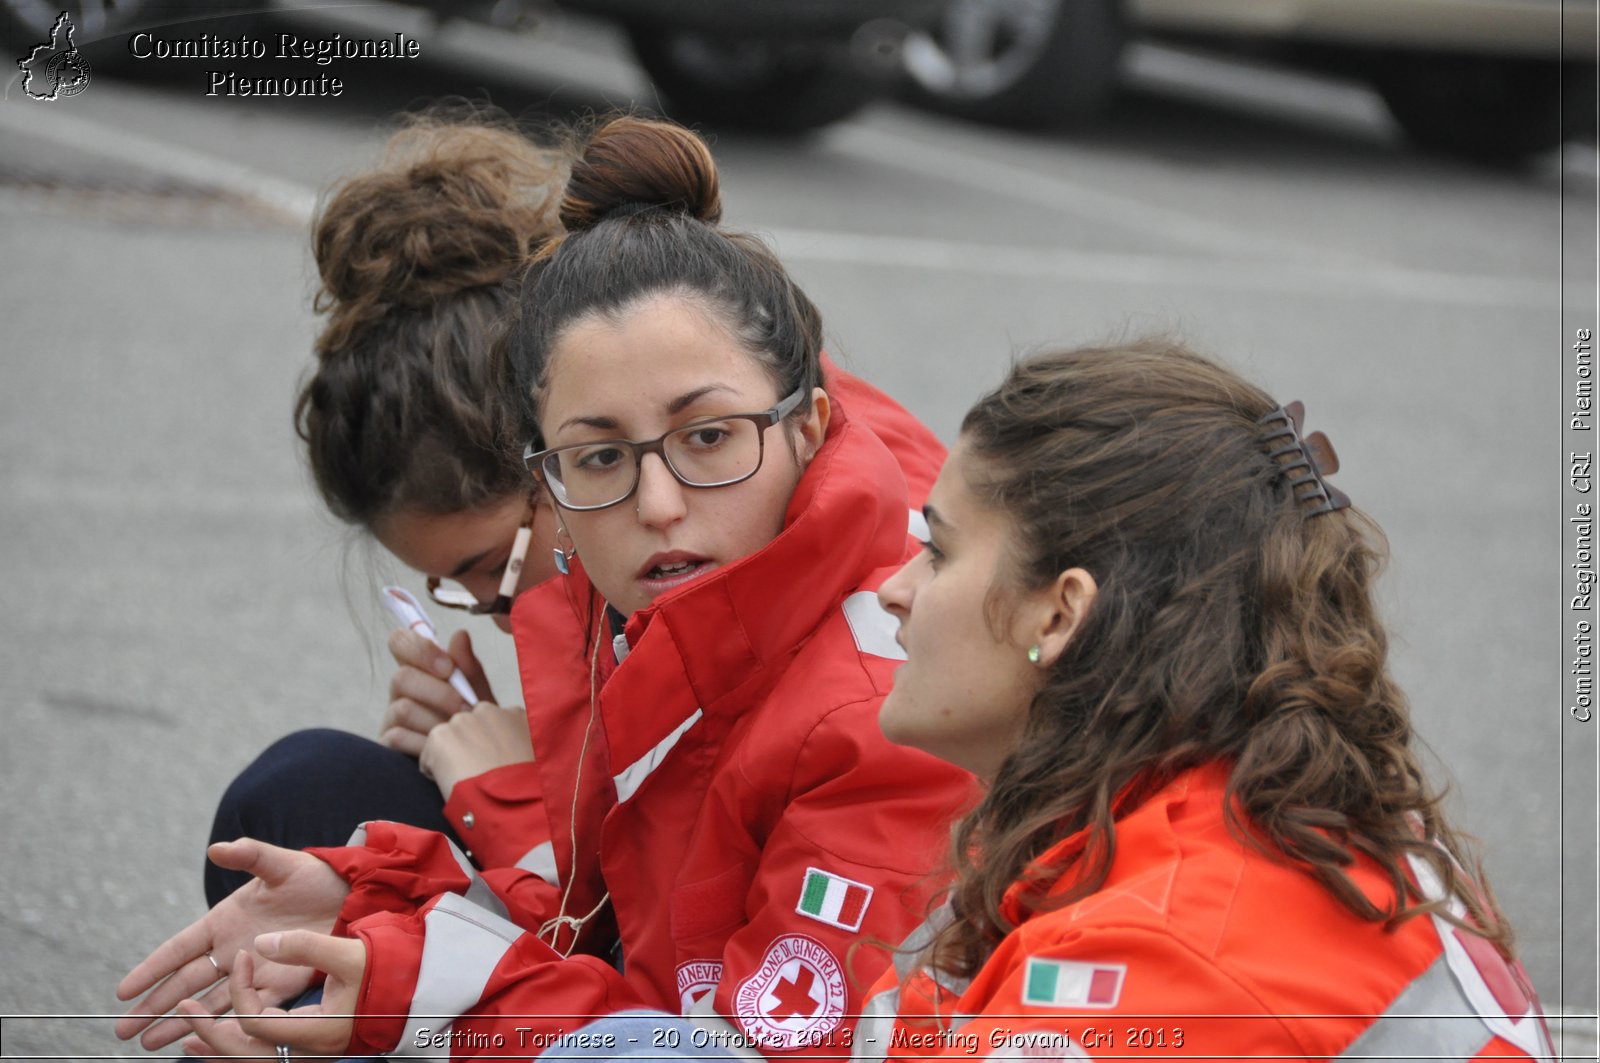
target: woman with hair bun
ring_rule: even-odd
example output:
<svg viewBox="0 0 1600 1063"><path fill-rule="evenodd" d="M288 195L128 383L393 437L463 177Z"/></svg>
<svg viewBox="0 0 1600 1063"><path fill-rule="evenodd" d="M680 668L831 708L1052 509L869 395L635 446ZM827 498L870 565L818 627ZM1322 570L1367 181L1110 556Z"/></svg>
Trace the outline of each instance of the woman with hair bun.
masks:
<svg viewBox="0 0 1600 1063"><path fill-rule="evenodd" d="M315 306L327 319L315 345L316 366L297 397L295 420L315 483L330 513L368 534L402 563L426 576L434 606L485 614L508 632L510 602L518 592L554 575L555 520L523 463L519 404L505 383L492 345L532 253L560 229L556 214L567 159L558 151L538 146L491 112L476 108L464 119L441 112L414 117L390 138L382 163L335 186L313 222L312 250L322 284ZM502 712L464 629L443 650L404 626L387 639L397 665L377 742L327 727L295 732L274 743L234 780L219 803L209 841L222 844L245 836L289 848L341 844L368 819L396 820L446 833L481 867L512 866L548 841L521 705ZM944 452L926 428L880 392L826 362L829 384L894 451L921 502ZM252 877L232 866L240 856L226 845L204 864L207 901L213 906ZM458 667L476 691L471 705L448 680ZM523 525L531 525L532 550L514 546Z"/></svg>
<svg viewBox="0 0 1600 1063"><path fill-rule="evenodd" d="M390 138L382 162L332 189L313 222L312 251L322 285L314 306L326 319L314 347L316 365L296 399L295 422L317 490L331 513L371 537L406 566L426 575L436 604L490 615L504 631L512 597L554 573L549 547L555 525L515 453L518 408L501 386L492 341L530 255L559 229L556 211L564 160L481 110L463 121L440 114L416 116ZM454 834L470 810L505 809L479 856L510 864L549 836L537 813L537 789L521 706L499 707L465 630L444 651L408 628L399 628L387 641L397 666L378 743L332 728L296 732L270 746L228 787L214 816L213 844L248 836L292 848L344 842L361 821L393 818ZM207 901L213 906L252 878L223 847L205 867ZM447 680L458 667L476 693L476 709ZM528 525L540 551L515 550L519 528Z"/></svg>
<svg viewBox="0 0 1600 1063"><path fill-rule="evenodd" d="M1326 477L1338 468L1325 436L1301 434L1302 406L1283 407L1232 373L1176 345L1149 342L1116 348L1071 350L1030 358L971 410L928 500L925 550L879 589L908 655L880 712L886 735L971 770L988 783L983 800L955 830L949 901L910 939L869 999L854 1036L865 1060L969 1057L974 1044L991 1058L1331 1059L1552 1058L1538 1003L1510 949L1510 930L1487 892L1455 860L1463 849L1421 773L1405 699L1387 674L1385 633L1371 596L1383 549L1375 528Z"/></svg>
<svg viewBox="0 0 1600 1063"><path fill-rule="evenodd" d="M847 1017L886 958L855 943L901 936L919 919L947 820L974 798L967 773L882 738L876 714L899 652L873 593L878 575L910 555L911 471L932 468L889 448L856 414L862 386L824 371L820 314L760 240L721 228L716 169L702 140L667 122L620 118L604 123L576 150L560 213L567 234L547 243L529 267L503 347L517 378L527 461L555 523L563 575L522 593L511 615L551 844L518 866L478 870L441 835L396 822L368 823L358 844L300 853L244 842L264 876L155 952L123 987L184 964L204 973L206 949L232 944L227 997L179 1004L196 1033L186 1051L283 1059L298 1053L447 1053L455 1058L539 1054L591 1017L643 1006L688 1014L705 1037L744 1040L767 1052L849 1056ZM259 984L286 993L309 984L311 966L327 973L324 1001L286 1014L263 1005ZM236 1019L211 1018L232 1003Z"/></svg>

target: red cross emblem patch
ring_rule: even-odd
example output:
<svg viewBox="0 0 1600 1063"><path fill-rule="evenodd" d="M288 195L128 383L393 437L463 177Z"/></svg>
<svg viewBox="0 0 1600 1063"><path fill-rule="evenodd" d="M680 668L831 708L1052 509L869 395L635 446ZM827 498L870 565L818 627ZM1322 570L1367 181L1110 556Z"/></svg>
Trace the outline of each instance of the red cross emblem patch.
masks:
<svg viewBox="0 0 1600 1063"><path fill-rule="evenodd" d="M782 1050L818 1043L839 1026L848 999L842 966L827 947L805 935L785 935L773 941L756 972L741 983L735 995L736 1017L759 1047Z"/></svg>

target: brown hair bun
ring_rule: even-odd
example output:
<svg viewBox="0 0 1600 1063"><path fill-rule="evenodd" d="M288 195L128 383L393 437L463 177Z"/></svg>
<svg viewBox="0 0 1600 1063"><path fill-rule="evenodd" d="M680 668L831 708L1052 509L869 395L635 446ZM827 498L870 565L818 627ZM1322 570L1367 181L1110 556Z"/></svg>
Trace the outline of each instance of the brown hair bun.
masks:
<svg viewBox="0 0 1600 1063"><path fill-rule="evenodd" d="M560 208L560 222L571 233L597 226L610 212L624 206L657 207L680 211L707 224L716 225L722 217L719 182L715 163L706 144L692 131L670 123L624 115L604 122L579 148Z"/></svg>

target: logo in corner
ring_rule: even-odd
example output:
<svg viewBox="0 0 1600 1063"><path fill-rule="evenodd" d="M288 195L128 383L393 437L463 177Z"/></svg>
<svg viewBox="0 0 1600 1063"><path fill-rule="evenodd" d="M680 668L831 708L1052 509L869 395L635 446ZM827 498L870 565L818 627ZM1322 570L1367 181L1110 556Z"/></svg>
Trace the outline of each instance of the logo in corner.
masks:
<svg viewBox="0 0 1600 1063"><path fill-rule="evenodd" d="M784 935L773 941L756 972L739 985L735 996L736 1018L762 1049L782 1050L818 1044L841 1024L848 997L842 966L827 947L806 935Z"/></svg>
<svg viewBox="0 0 1600 1063"><path fill-rule="evenodd" d="M80 94L87 87L90 79L90 66L73 41L75 30L68 12L62 11L52 26L50 40L37 45L17 62L23 73L22 88L28 97L36 100L51 101Z"/></svg>

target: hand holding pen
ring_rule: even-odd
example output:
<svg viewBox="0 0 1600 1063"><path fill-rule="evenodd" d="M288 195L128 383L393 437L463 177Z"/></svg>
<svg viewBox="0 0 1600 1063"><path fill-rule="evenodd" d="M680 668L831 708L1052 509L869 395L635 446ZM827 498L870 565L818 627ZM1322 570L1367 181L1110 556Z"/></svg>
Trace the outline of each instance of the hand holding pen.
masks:
<svg viewBox="0 0 1600 1063"><path fill-rule="evenodd" d="M465 630L453 634L448 650L441 647L433 625L417 599L402 587L384 587L381 600L401 624L389 637L389 649L399 667L390 682L390 702L379 736L383 744L412 756L420 756L425 740L434 727L483 700L494 700L489 685Z"/></svg>

